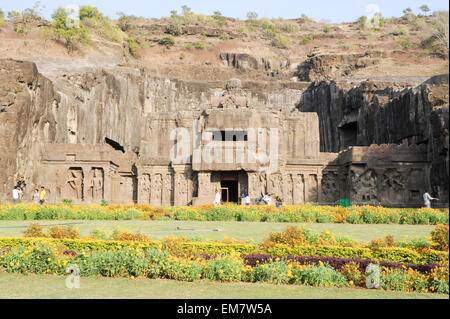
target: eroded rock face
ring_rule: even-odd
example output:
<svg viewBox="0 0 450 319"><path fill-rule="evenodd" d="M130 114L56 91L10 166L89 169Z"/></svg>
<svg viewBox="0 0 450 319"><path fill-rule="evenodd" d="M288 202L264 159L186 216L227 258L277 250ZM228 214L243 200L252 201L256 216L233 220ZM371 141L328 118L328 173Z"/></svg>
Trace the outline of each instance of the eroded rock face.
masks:
<svg viewBox="0 0 450 319"><path fill-rule="evenodd" d="M281 70L287 70L290 66L290 61L287 59L283 61L278 62L269 60L264 58L257 58L249 54L243 53L235 53L223 52L219 54L219 58L224 65L235 68L242 72L246 72L250 70L257 70L265 72L269 75L275 76L277 74L281 74Z"/></svg>
<svg viewBox="0 0 450 319"><path fill-rule="evenodd" d="M408 87L394 89L397 85L393 83L378 83L367 81L357 86L351 87L345 82L340 83L325 81L314 83L303 94L299 109L306 112L318 112L320 124L321 152L339 152L352 145L363 146L368 146L372 144L399 144L405 142L411 145L427 145L430 164L430 186L437 196L440 192L441 197L448 200L448 101L448 75L436 78L414 88ZM441 85L427 84L437 83Z"/></svg>
<svg viewBox="0 0 450 319"><path fill-rule="evenodd" d="M213 201L214 189L235 183L234 190L251 194L254 198L267 191L284 199L285 203L300 203L305 201L332 202L344 197L361 203L404 204L413 202L417 204L423 191L434 191L444 202L448 197L448 77L436 77L414 88L406 84L368 81L352 85L346 82L256 82L233 79L226 81L190 81L153 77L142 69L109 65L100 67L53 64L53 68L42 64L42 76L34 63L5 60L0 60L0 118L2 122L0 140L1 163L0 182L2 189L0 200L9 200L12 187L20 181L25 187L25 196L30 198L34 187L46 185L51 199L70 198L80 203L97 202L104 200L115 202L140 202L158 205L184 205L190 202L204 203ZM196 163L174 163L170 154L174 146L173 132L178 129L195 130L197 123L201 131L214 130L222 134L230 129L247 133L251 128L279 129L279 169L270 175L259 170L261 157L252 165ZM190 139L192 151L194 143L204 143ZM350 149L356 145L368 147ZM234 171L235 175L222 172ZM387 144L379 147L371 144ZM402 143L402 147L391 146Z"/></svg>
<svg viewBox="0 0 450 319"><path fill-rule="evenodd" d="M36 167L40 159L40 153L43 143L52 143L56 141L56 114L60 100L60 96L55 90L50 80L39 74L34 63L9 60L0 60L0 124L0 157L0 191L2 198L10 198L13 187L19 184L23 185L31 183L35 174L37 174Z"/></svg>
<svg viewBox="0 0 450 319"><path fill-rule="evenodd" d="M327 54L321 55L311 54L308 59L299 65L296 74L300 81L316 81L326 79L334 79L348 76L355 70L367 67L367 66L377 64L379 60L371 57L371 53L368 52L363 54Z"/></svg>

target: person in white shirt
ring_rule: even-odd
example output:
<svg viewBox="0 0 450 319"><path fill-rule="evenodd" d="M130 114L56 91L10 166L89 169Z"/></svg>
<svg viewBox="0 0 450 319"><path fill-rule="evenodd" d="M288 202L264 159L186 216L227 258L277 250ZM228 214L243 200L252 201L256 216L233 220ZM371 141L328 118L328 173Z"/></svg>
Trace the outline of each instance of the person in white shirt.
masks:
<svg viewBox="0 0 450 319"><path fill-rule="evenodd" d="M22 193L22 191L18 185L16 188L15 187L12 193L13 200L13 204L16 204L18 201Z"/></svg>
<svg viewBox="0 0 450 319"><path fill-rule="evenodd" d="M435 198L431 197L429 193L427 192L423 194L424 203L425 207L430 208L431 206L431 200L438 200L438 198Z"/></svg>
<svg viewBox="0 0 450 319"><path fill-rule="evenodd" d="M268 195L267 193L266 198L266 203L267 205L271 205L272 204L272 200L269 193Z"/></svg>
<svg viewBox="0 0 450 319"><path fill-rule="evenodd" d="M221 204L221 195L219 191L220 190L216 190L215 198L214 201L214 205L216 205L216 206Z"/></svg>
<svg viewBox="0 0 450 319"><path fill-rule="evenodd" d="M251 204L251 200L248 194L245 198L245 202L246 206L249 206Z"/></svg>

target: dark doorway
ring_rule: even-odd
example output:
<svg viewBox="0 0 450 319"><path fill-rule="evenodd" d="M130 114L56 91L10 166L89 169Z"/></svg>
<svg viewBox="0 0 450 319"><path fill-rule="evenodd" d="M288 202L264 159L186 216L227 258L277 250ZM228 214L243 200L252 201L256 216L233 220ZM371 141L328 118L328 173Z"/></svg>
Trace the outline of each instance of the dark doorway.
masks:
<svg viewBox="0 0 450 319"><path fill-rule="evenodd" d="M238 181L221 181L222 197L222 201L227 202L225 201L232 202L238 203ZM226 196L226 193L228 193L228 196Z"/></svg>
<svg viewBox="0 0 450 319"><path fill-rule="evenodd" d="M344 150L346 148L350 146L356 146L357 144L357 137L358 127L357 122L351 122L339 127L340 146L340 150Z"/></svg>
<svg viewBox="0 0 450 319"><path fill-rule="evenodd" d="M238 203L239 195L239 193L238 172L231 171L229 172L222 172L221 175L221 189L222 201L225 202L233 202Z"/></svg>

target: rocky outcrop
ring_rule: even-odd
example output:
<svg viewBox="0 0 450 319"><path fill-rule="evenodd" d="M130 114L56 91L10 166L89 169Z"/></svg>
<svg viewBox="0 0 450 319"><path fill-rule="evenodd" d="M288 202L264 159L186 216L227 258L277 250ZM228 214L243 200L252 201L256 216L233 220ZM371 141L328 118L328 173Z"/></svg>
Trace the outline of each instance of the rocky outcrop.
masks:
<svg viewBox="0 0 450 319"><path fill-rule="evenodd" d="M430 184L434 189L434 193L441 193L443 197L448 199L448 178L449 174L448 159L449 150L448 129L448 75L432 79L416 87L396 88L396 83L385 83L366 81L357 86L350 87L347 82L322 81L314 83L303 94L299 109L305 112L317 112L319 116L320 138L321 143L320 148L322 152L338 152L350 146L368 146L372 144L399 144L403 142L419 145L426 144L428 148L428 159L430 163ZM428 84L437 82L439 85Z"/></svg>
<svg viewBox="0 0 450 319"><path fill-rule="evenodd" d="M326 79L332 79L349 76L355 70L367 67L367 66L376 64L380 61L371 57L371 52L367 52L363 54L329 54L319 55L314 53L308 56L308 59L299 65L296 74L300 81L314 81Z"/></svg>
<svg viewBox="0 0 450 319"><path fill-rule="evenodd" d="M0 60L0 124L0 157L0 190L1 198L10 200L12 189L18 184L24 185L33 179L34 169L39 159L42 144L56 142L56 113L59 107L60 97L54 88L50 80L39 74L34 63L9 60Z"/></svg>

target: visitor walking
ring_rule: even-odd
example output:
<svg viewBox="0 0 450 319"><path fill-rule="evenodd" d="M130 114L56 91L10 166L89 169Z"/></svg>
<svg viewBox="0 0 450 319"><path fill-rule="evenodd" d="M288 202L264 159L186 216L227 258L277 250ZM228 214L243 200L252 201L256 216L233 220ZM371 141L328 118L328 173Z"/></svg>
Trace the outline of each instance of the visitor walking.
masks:
<svg viewBox="0 0 450 319"><path fill-rule="evenodd" d="M430 208L431 206L431 200L438 200L438 198L435 198L431 197L431 195L427 192L423 194L424 203L425 207Z"/></svg>
<svg viewBox="0 0 450 319"><path fill-rule="evenodd" d="M248 206L251 204L251 200L249 196L250 195L246 195L245 200L245 205Z"/></svg>
<svg viewBox="0 0 450 319"><path fill-rule="evenodd" d="M19 200L22 194L22 191L19 186L16 186L13 190L12 192L13 204L16 204Z"/></svg>
<svg viewBox="0 0 450 319"><path fill-rule="evenodd" d="M280 208L282 205L282 201L280 197L278 195L275 200L275 204L276 208Z"/></svg>
<svg viewBox="0 0 450 319"><path fill-rule="evenodd" d="M272 204L272 200L269 193L268 192L265 196L264 194L263 200L266 205L270 205Z"/></svg>
<svg viewBox="0 0 450 319"><path fill-rule="evenodd" d="M41 190L39 197L39 204L41 205L45 203L46 197L46 192L44 187L42 185Z"/></svg>
<svg viewBox="0 0 450 319"><path fill-rule="evenodd" d="M219 190L216 190L215 198L214 201L214 205L216 206L221 204L221 196Z"/></svg>
<svg viewBox="0 0 450 319"><path fill-rule="evenodd" d="M39 202L40 193L38 189L35 189L35 191L32 197L32 201L34 204L38 204Z"/></svg>

